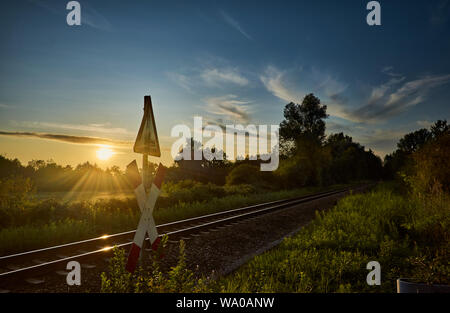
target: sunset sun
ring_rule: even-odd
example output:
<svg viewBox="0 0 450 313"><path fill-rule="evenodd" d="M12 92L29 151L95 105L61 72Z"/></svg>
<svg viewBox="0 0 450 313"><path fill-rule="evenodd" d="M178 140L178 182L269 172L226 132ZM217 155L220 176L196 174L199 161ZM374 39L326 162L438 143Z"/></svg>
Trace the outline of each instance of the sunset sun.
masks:
<svg viewBox="0 0 450 313"><path fill-rule="evenodd" d="M111 149L106 147L102 147L96 151L97 158L104 161L109 159L114 155L114 151Z"/></svg>

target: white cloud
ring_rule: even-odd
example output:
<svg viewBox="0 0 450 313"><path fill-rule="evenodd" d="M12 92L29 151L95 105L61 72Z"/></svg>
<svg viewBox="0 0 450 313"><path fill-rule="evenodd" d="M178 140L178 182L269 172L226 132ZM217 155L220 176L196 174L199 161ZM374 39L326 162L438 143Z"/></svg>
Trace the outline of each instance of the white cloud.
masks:
<svg viewBox="0 0 450 313"><path fill-rule="evenodd" d="M169 72L171 73L167 73L168 77L173 80L176 84L190 92L192 92L192 82L189 78L188 76L179 73L175 73Z"/></svg>
<svg viewBox="0 0 450 313"><path fill-rule="evenodd" d="M416 122L417 124L418 125L423 128L429 128L433 123L433 122L426 120L420 120Z"/></svg>
<svg viewBox="0 0 450 313"><path fill-rule="evenodd" d="M42 122L38 122L23 122L19 124L25 127L37 129L59 129L72 130L85 131L95 133L113 134L120 135L132 135L129 131L123 128L112 128L105 124L72 124L62 123Z"/></svg>
<svg viewBox="0 0 450 313"><path fill-rule="evenodd" d="M310 92L316 94L327 107L328 114L354 122L363 123L374 123L387 120L403 112L409 108L425 101L430 91L450 82L450 75L432 75L413 80L406 81L406 77L399 74L392 73L392 67L387 67L382 70L391 77L383 84L373 87L370 94L360 107L351 107L343 94L348 87L330 75L313 68L311 71L299 72L309 80L293 77L292 72L282 71L273 66L269 66L260 78L267 90L277 97L288 102L300 103L305 95Z"/></svg>
<svg viewBox="0 0 450 313"><path fill-rule="evenodd" d="M237 96L231 94L225 96L217 97L213 97L205 99L206 104L207 104L205 109L210 113L222 116L227 119L232 121L236 121L244 123L248 122L250 119L250 111L248 105L251 102L237 99Z"/></svg>
<svg viewBox="0 0 450 313"><path fill-rule="evenodd" d="M355 110L346 110L346 118L359 122L376 122L386 120L403 112L409 108L425 101L430 91L434 88L441 86L450 82L450 75L440 75L438 76L428 76L406 82L404 77L391 79L386 83L373 88L372 93L365 105Z"/></svg>
<svg viewBox="0 0 450 313"><path fill-rule="evenodd" d="M216 86L225 83L232 83L237 85L244 86L248 85L249 81L244 77L240 74L238 70L229 68L223 69L214 68L210 68L204 70L200 75L201 77L207 84Z"/></svg>
<svg viewBox="0 0 450 313"><path fill-rule="evenodd" d="M286 75L286 71L281 71L273 66L268 66L264 74L259 77L267 90L277 97L288 102L293 102L300 103L306 94L300 92L300 93L291 90L290 88L286 87L286 84L284 80Z"/></svg>
<svg viewBox="0 0 450 313"><path fill-rule="evenodd" d="M294 71L282 71L273 66L268 66L264 74L260 78L266 89L275 96L287 102L301 103L306 94L311 93L316 94L327 107L328 112L333 115L341 117L345 116L343 109L343 104L347 101L341 94L346 90L347 86L339 81L331 75L314 68L310 70Z"/></svg>

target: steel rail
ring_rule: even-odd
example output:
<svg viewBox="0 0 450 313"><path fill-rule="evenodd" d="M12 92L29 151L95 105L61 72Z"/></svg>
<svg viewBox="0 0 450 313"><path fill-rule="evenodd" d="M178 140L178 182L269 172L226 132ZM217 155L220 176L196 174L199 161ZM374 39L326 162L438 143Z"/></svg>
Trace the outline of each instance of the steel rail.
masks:
<svg viewBox="0 0 450 313"><path fill-rule="evenodd" d="M270 205L277 204L299 200L313 196L325 194L336 191L337 190L332 190L304 196L267 202L259 204L213 213L166 223L156 225L157 229L159 228L176 226L191 222L196 222L208 218L226 215L232 213L254 209ZM11 259L24 256L31 256L31 255L58 249L79 246L81 246L87 243L99 242L116 237L128 236L134 234L136 230L131 230L129 231L121 232L109 235L105 235L88 239L68 243L42 248L8 255L0 256L0 263L5 260Z"/></svg>
<svg viewBox="0 0 450 313"><path fill-rule="evenodd" d="M350 190L364 188L361 186L357 187L351 187L338 190L329 191L313 194L290 199L280 200L214 213L158 225L157 228L188 225L171 231L162 232L159 236L169 235L176 236L185 235L202 229L214 227L250 217L263 214L280 209L307 202L350 191ZM129 245L133 242L130 240L129 242L117 244L99 249L38 264L8 271L0 274L0 284L2 279L14 278L18 276L28 275L32 273L44 274L50 271L57 266L64 265L69 261L74 260L85 260L112 251L113 246L121 248ZM79 241L35 250L4 256L0 257L0 261L11 260L54 250L58 250L61 248L72 248L79 247L85 244L107 239L132 235L135 231L133 230ZM197 222L210 219L215 217L216 219L192 226L191 222ZM235 215L228 216L230 213Z"/></svg>

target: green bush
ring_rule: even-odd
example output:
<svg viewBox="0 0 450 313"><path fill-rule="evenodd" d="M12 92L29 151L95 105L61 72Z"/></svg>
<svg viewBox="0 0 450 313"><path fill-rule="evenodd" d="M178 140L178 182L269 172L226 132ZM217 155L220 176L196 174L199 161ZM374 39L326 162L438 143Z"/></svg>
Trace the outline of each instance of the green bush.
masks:
<svg viewBox="0 0 450 313"><path fill-rule="evenodd" d="M109 271L101 273L101 292L108 293L121 293L128 292L141 293L145 292L158 293L204 292L209 291L210 278L196 278L195 273L186 267L185 243L180 241L179 255L177 264L165 272L160 269L161 256L165 254L166 244L168 239L165 235L162 240L157 251L150 254L151 262L151 266L145 269L140 267L132 274L125 270L126 259L125 250L114 248L114 256L110 260Z"/></svg>
<svg viewBox="0 0 450 313"><path fill-rule="evenodd" d="M22 222L24 214L28 207L28 205L34 193L34 188L29 178L24 178L18 177L16 178L12 178L0 180L0 227L4 227L15 224L18 224Z"/></svg>
<svg viewBox="0 0 450 313"><path fill-rule="evenodd" d="M226 178L226 184L229 185L252 184L257 184L260 180L260 169L258 166L244 163L236 166L229 173Z"/></svg>

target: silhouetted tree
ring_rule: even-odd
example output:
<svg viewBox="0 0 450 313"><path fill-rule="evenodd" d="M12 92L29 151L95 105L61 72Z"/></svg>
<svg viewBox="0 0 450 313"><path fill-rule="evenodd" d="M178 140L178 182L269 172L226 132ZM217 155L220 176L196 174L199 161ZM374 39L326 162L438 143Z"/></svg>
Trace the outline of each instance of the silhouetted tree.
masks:
<svg viewBox="0 0 450 313"><path fill-rule="evenodd" d="M326 113L327 107L326 105L321 105L320 100L312 94L308 94L304 98L301 104L295 104L292 102L286 105L284 112L285 119L280 123L280 137L285 141L292 141L296 142L300 139L304 139L314 141L321 143L325 137L325 122L322 120L328 117Z"/></svg>
<svg viewBox="0 0 450 313"><path fill-rule="evenodd" d="M408 153L412 153L416 151L432 138L432 134L426 129L422 129L406 134L398 143L397 145L398 149L404 152Z"/></svg>
<svg viewBox="0 0 450 313"><path fill-rule="evenodd" d="M422 129L406 134L404 137L400 139L397 145L397 150L385 157L384 162L384 177L390 179L395 178L400 171L404 171L407 174L412 174L406 172L410 171L413 167L412 155L429 143L437 140L443 136L446 136L450 134L450 128L447 124L447 120L437 120L430 128L430 130Z"/></svg>

